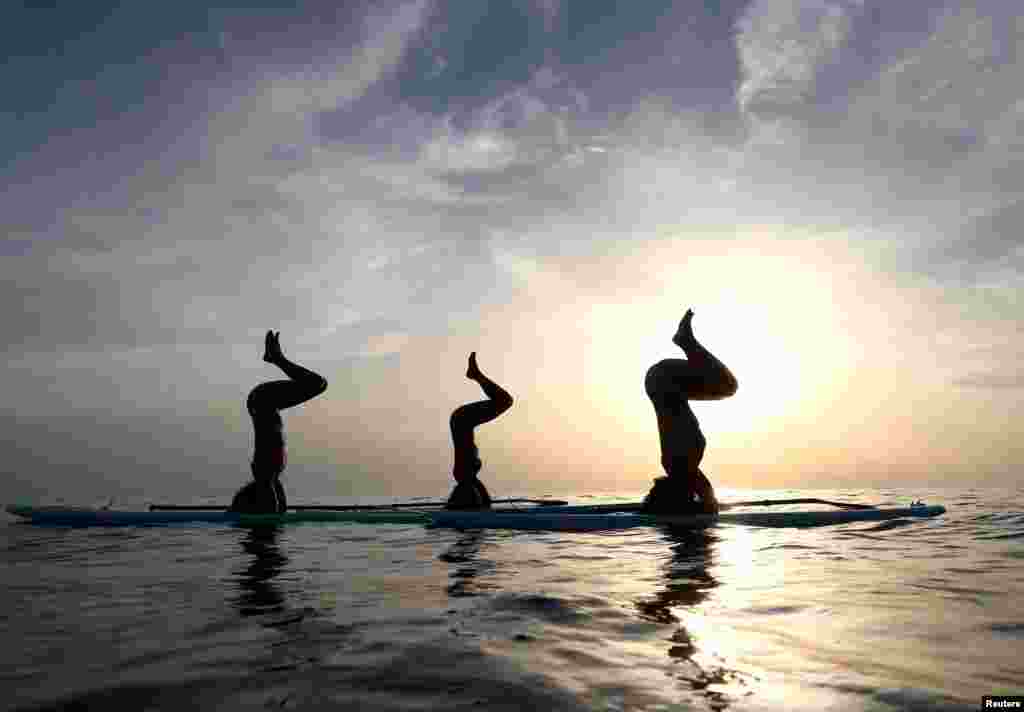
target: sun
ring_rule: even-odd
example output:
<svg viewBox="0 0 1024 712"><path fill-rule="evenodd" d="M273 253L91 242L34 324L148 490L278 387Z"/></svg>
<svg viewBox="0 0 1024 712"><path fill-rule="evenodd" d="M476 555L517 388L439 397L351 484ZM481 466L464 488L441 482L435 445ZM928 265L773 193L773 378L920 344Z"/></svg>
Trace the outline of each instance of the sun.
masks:
<svg viewBox="0 0 1024 712"><path fill-rule="evenodd" d="M801 372L806 369L802 357L779 332L764 306L760 304L717 303L695 306L694 332L701 343L727 366L738 379L740 386L730 404L732 413L723 413L722 408L705 408L709 425L713 423L720 432L744 431L756 427L760 420L788 416L806 397ZM699 314L706 314L703 322L696 321Z"/></svg>
<svg viewBox="0 0 1024 712"><path fill-rule="evenodd" d="M563 345L542 351L548 379L541 395L560 422L536 437L550 437L552 450L564 450L567 442L585 442L595 470L602 467L636 475L658 467L659 441L654 411L644 388L644 376L651 365L665 358L685 358L672 338L687 307L694 310L693 330L699 341L730 368L740 384L736 395L719 401L693 402L692 408L719 462L743 463L768 457L777 466L811 447L809 437L829 427L825 419L849 385L851 355L858 347L845 332L847 291L837 270L849 269L803 246L768 255L754 248L688 243L684 254L680 246L618 258L613 269L577 280L532 280L551 312L539 312L530 333L531 343Z"/></svg>
<svg viewBox="0 0 1024 712"><path fill-rule="evenodd" d="M656 294L649 284L637 284L632 291L620 290L615 299L591 304L581 327L590 340L584 372L593 405L603 411L614 411L621 430L644 435L652 428L652 410L642 389L643 375L652 364L664 358L685 358L670 340L687 307L694 310L693 330L699 341L731 369L740 384L736 395L725 401L695 403L693 407L704 429L739 445L751 435L775 432L792 422L813 420L815 410L836 386L850 345L839 327L827 267L792 256L766 256L752 249L727 253L697 255L686 261L684 269L665 277L669 267L653 264L648 276L651 284L680 284L680 288ZM691 297L692 301L679 303L680 293Z"/></svg>

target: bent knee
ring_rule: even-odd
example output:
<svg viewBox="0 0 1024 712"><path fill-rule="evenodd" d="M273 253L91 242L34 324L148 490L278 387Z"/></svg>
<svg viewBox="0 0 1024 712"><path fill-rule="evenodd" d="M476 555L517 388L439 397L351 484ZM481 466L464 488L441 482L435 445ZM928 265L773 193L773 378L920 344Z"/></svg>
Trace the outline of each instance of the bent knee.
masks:
<svg viewBox="0 0 1024 712"><path fill-rule="evenodd" d="M716 399L732 397L738 391L738 382L730 373L721 383L715 384L708 388L709 393L707 397Z"/></svg>

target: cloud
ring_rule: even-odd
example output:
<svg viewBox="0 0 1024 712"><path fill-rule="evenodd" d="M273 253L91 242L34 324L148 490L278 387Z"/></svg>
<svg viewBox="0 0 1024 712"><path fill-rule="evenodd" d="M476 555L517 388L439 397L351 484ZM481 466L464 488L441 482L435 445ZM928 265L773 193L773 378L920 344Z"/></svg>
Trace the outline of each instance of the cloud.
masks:
<svg viewBox="0 0 1024 712"><path fill-rule="evenodd" d="M318 113L348 105L364 95L369 88L397 67L411 41L420 30L427 16L430 4L425 0L402 3L390 12L377 11L369 13L362 21L359 41L350 49L336 48L331 56L319 58L296 71L269 71L269 77L255 86L248 86L211 119L208 128L208 143L212 152L211 158L235 171L252 159L258 161L274 146L282 143L309 144L309 121Z"/></svg>
<svg viewBox="0 0 1024 712"><path fill-rule="evenodd" d="M543 15L545 30L549 32L553 30L561 9L560 7L561 3L560 0L536 0L536 3Z"/></svg>
<svg viewBox="0 0 1024 712"><path fill-rule="evenodd" d="M972 330L960 336L955 344L959 365L952 380L955 386L973 389L1016 389L1024 387L1024 329L1020 324L1018 303L1016 311L1006 318L992 318L977 322ZM1018 285L1016 293L1021 293Z"/></svg>
<svg viewBox="0 0 1024 712"><path fill-rule="evenodd" d="M860 6L863 2L802 2L798 0L754 0L737 23L737 46L744 77L737 90L737 102L744 112L752 115L783 113L791 106L804 103L810 94L819 69L834 56L847 37L850 11Z"/></svg>
<svg viewBox="0 0 1024 712"><path fill-rule="evenodd" d="M972 56L994 68L985 75L1001 83L1011 60L982 29L996 26L981 16L945 16L934 36L877 69L877 77L846 86L849 113L842 122L821 126L813 120L818 81L829 67L850 62L851 42L865 42L864 17L870 14L858 3L758 3L749 6L738 23L737 50L746 72L737 97L741 109L761 122L758 131L740 141L721 135L707 111L680 112L671 97L634 102L623 116L601 116L590 96L601 89L577 84L572 66L537 67L519 86L503 86L470 103L436 114L413 109L386 89L432 24L443 20L434 7L414 2L364 20L354 49L342 49L315 70L283 70L256 77L212 115L207 131L208 158L166 183L167 166L156 164L136 178L129 200L144 194L145 209L135 212L111 203L93 212L78 206L62 215L61 227L75 242L5 267L7 304L26 304L25 313L13 315L12 346L28 349L86 344L136 346L224 339L224 328L259 335L265 321L298 324L306 339L330 329L340 308L365 318L407 309L422 298L441 304L459 303L455 289L494 295L485 245L489 235L521 236L557 233L559 224L589 234L591 248L627 233L631 238L671 226L766 220L861 225L860 234L919 241L929 249L908 257L910 267L925 275L939 260L976 259L1010 240L978 225L972 239L950 230L943 211L964 210L951 191L932 217L949 249L943 253L929 237L918 237L926 192L907 146L919 141L931 165L944 160L971 164L972 176L1001 159L984 140L966 146L944 143L947 130L966 131L939 121L934 146L914 119L930 106L892 100L918 83L932 95L930 66L957 68L954 37L971 36ZM380 108L379 140L344 130L346 113L363 106ZM1003 149L1012 138L1011 108L985 85ZM27 317L54 298L70 306L65 323L42 324ZM800 122L772 123L766 100L804 106ZM1012 210L989 197L972 212ZM529 256L532 238L507 244ZM985 79L981 75L952 83L944 92ZM550 252L573 250L546 237ZM380 148L386 141L407 148L394 154ZM428 250L430 259L417 258L413 248ZM889 133L876 134L880 116Z"/></svg>
<svg viewBox="0 0 1024 712"><path fill-rule="evenodd" d="M516 162L517 158L516 144L499 133L491 133L484 131L475 132L470 135L454 136L450 128L446 133L430 142L424 149L425 158L440 171L456 173L465 173L476 172L487 173L500 171L507 168Z"/></svg>
<svg viewBox="0 0 1024 712"><path fill-rule="evenodd" d="M746 116L748 132L734 157L735 191L756 191L802 220L819 215L900 238L892 252L903 255L893 265L931 275L938 260L949 262L955 252L986 251L975 238L970 220L1005 208L1019 189L1019 172L1011 168L1019 158L1015 131L1020 119L1018 92L1012 86L1021 69L1019 57L1010 49L1015 44L1013 11L1005 4L986 3L966 8L957 3L939 2L916 6L912 12L899 6L869 2L766 2L753 3L738 23L737 48L745 72L735 100Z"/></svg>
<svg viewBox="0 0 1024 712"><path fill-rule="evenodd" d="M329 107L354 101L396 66L426 16L426 1L399 4L391 13L370 14L363 22L360 42L349 51L338 47L332 61L252 83L212 113L205 127L206 153L203 162L147 161L124 192L109 192L58 210L53 246L4 264L9 349L34 350L89 345L97 348L223 339L226 321L256 307L262 320L293 321L308 304L281 277L322 260L334 236L317 223L324 204L330 199L331 185L309 194L296 193L293 175L309 166L279 160L272 151L280 145L309 146L308 117ZM61 316L42 304L64 303ZM35 312L52 317L43 323L33 318ZM150 207L137 212L132 203ZM266 296L253 296L262 287Z"/></svg>
<svg viewBox="0 0 1024 712"><path fill-rule="evenodd" d="M1024 200L1015 200L967 221L961 229L959 239L955 242L942 245L933 259L941 259L956 267L963 277L965 269L974 274L987 268L1009 267L1020 271L1024 270L1024 243L1021 238L1021 227L1024 223Z"/></svg>
<svg viewBox="0 0 1024 712"><path fill-rule="evenodd" d="M1020 58L1012 51L1014 19L1012 10L994 2L976 6L951 8L936 18L932 34L881 70L875 79L861 86L852 98L846 129L862 147L864 159L882 167L891 195L884 205L917 235L908 241L906 259L898 264L957 285L987 279L993 270L1022 270L1015 253L1013 221L1020 217L1018 194L1023 187L1019 170L1012 168L1020 161L1022 143L1016 128L1021 120L1018 92L1012 84L1023 69Z"/></svg>
<svg viewBox="0 0 1024 712"><path fill-rule="evenodd" d="M958 386L986 390L1011 390L1024 389L1024 370L1019 369L1008 372L988 372L974 373L958 378L953 382Z"/></svg>

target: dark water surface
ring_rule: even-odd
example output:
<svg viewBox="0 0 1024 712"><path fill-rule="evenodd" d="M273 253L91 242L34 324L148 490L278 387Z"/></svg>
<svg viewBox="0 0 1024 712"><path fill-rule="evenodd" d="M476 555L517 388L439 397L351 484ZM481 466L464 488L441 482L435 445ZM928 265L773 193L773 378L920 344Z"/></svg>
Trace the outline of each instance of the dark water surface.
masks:
<svg viewBox="0 0 1024 712"><path fill-rule="evenodd" d="M459 532L411 525L311 524L264 530L202 525L143 528L60 528L23 525L6 516L0 527L2 578L0 617L0 708L181 710L185 709L546 710L943 710L978 709L982 694L1024 694L1024 491L798 491L727 492L723 500L807 496L899 505L919 497L950 510L939 519L847 524L813 529L765 529L725 525L702 531L633 530L613 533Z"/></svg>

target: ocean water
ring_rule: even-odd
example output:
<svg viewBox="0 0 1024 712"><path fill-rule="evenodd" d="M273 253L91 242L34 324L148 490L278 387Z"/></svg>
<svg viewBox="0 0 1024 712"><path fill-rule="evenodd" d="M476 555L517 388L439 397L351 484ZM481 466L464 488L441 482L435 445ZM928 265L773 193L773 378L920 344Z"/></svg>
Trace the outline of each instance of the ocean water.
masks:
<svg viewBox="0 0 1024 712"><path fill-rule="evenodd" d="M696 532L646 528L611 533L463 532L410 525L314 524L258 529L197 525L144 528L64 528L31 526L1 514L0 709L234 710L239 709L458 710L976 710L986 694L1024 694L1024 490L956 490L725 491L725 500L807 496L894 505L920 498L949 510L935 519L846 524L810 529L766 529L725 525ZM576 504L616 500L604 496L576 498Z"/></svg>

